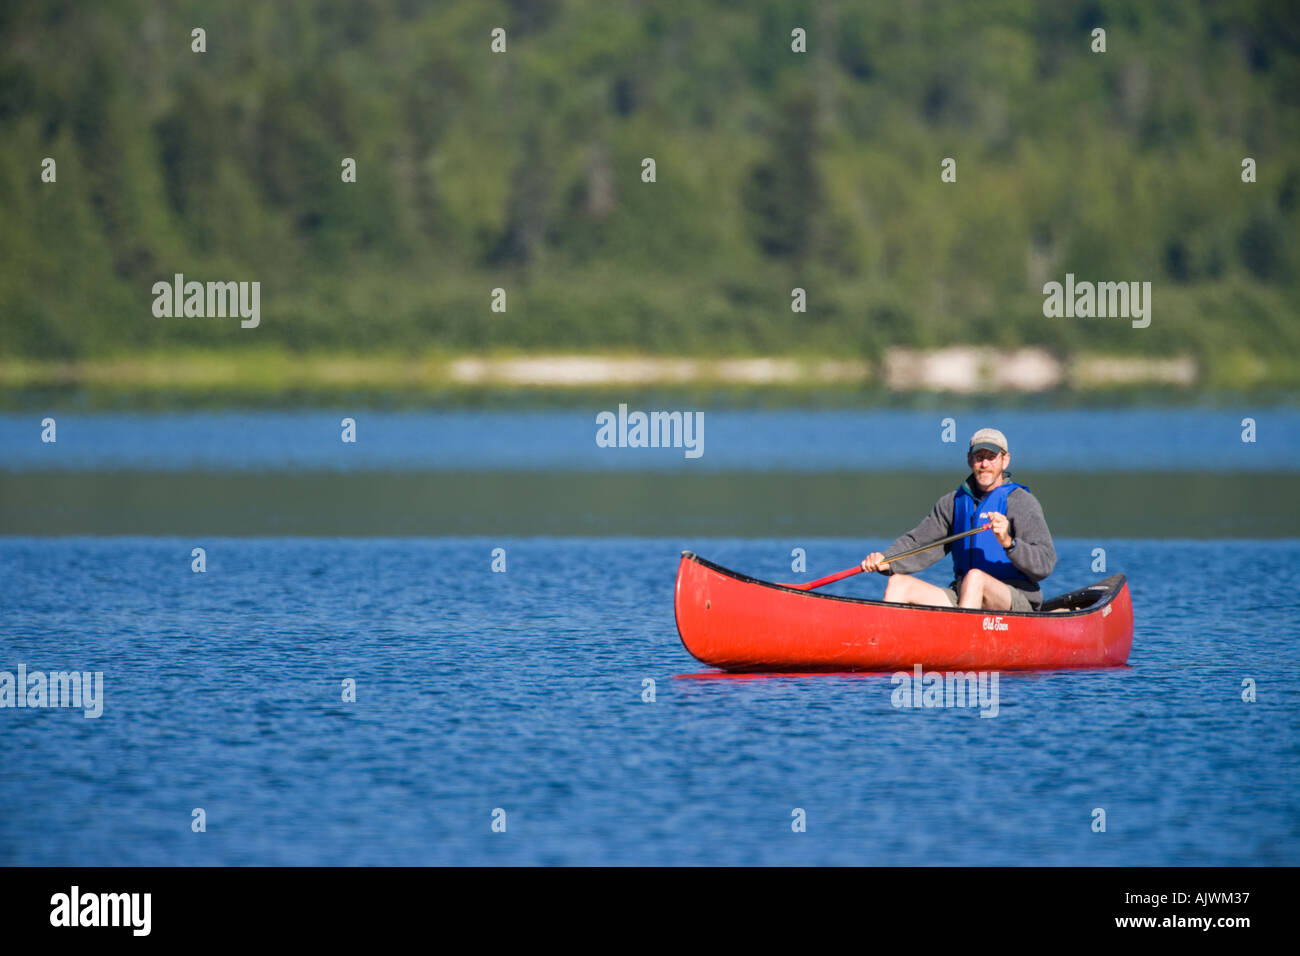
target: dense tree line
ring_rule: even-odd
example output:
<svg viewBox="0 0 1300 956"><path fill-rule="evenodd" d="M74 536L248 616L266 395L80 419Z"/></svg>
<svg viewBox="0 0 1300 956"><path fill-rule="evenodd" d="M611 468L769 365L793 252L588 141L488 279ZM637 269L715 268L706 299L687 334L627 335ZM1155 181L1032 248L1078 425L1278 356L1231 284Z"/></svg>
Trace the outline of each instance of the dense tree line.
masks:
<svg viewBox="0 0 1300 956"><path fill-rule="evenodd" d="M1199 356L1223 385L1241 376L1300 382L1296 227L1300 214L1300 18L1287 0L1161 4L1106 0L888 3L554 0L425 4L408 0L198 3L9 2L0 12L0 354L69 358L197 345L369 350L598 349L703 354L790 351L877 356L885 346L978 343ZM150 286L179 272L198 279L261 280L263 322L254 333L220 321L153 319ZM1069 272L1086 279L1152 281L1153 324L1141 331L1121 321L1044 318L1042 284ZM808 313L790 311L790 289L807 289ZM507 289L507 312L488 310L494 287ZM42 158L57 160L57 182L41 182ZM506 28L506 53L491 52L493 28ZM943 158L955 158L956 183L940 182ZM356 159L356 183L341 181L343 157ZM791 52L793 29L806 31L807 53ZM1243 158L1257 161L1257 182L1242 182ZM1106 29L1106 53L1091 51L1094 28ZM207 52L192 51L193 28L205 30ZM656 182L642 181L644 158L655 159Z"/></svg>

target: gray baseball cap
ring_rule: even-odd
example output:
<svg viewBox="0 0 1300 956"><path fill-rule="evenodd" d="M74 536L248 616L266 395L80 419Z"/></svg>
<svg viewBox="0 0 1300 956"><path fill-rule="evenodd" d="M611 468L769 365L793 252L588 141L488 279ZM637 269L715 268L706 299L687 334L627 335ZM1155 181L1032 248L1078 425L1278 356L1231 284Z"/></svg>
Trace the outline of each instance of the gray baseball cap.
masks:
<svg viewBox="0 0 1300 956"><path fill-rule="evenodd" d="M969 451L988 450L1003 453L1008 453L1007 440L1001 431L991 428L981 428L971 437Z"/></svg>

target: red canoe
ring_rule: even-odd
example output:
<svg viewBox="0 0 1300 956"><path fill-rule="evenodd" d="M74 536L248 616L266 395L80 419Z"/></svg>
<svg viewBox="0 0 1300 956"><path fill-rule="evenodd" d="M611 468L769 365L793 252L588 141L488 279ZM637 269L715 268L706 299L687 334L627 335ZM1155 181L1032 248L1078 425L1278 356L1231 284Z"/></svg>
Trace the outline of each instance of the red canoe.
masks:
<svg viewBox="0 0 1300 956"><path fill-rule="evenodd" d="M679 566L675 595L676 624L685 649L703 663L729 671L908 671L918 664L930 669L981 670L1092 668L1125 665L1132 644L1132 606L1124 574L1113 575L1093 585L1046 601L1039 612L994 612L891 603L808 592L756 579L724 568L685 551Z"/></svg>

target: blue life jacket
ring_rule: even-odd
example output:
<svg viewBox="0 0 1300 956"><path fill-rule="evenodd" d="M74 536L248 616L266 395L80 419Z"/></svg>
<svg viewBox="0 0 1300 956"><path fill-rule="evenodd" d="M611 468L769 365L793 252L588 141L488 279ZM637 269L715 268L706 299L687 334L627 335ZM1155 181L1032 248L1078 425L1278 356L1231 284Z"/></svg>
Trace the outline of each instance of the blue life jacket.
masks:
<svg viewBox="0 0 1300 956"><path fill-rule="evenodd" d="M960 540L950 546L958 582L972 568L979 569L1006 583L1033 591L1039 587L1027 578L1015 567L992 531L987 530ZM1026 487L1008 479L978 502L974 498L966 481L959 486L954 501L953 534L960 533L985 524L990 513L1006 513L1007 498L1016 489L1030 490Z"/></svg>

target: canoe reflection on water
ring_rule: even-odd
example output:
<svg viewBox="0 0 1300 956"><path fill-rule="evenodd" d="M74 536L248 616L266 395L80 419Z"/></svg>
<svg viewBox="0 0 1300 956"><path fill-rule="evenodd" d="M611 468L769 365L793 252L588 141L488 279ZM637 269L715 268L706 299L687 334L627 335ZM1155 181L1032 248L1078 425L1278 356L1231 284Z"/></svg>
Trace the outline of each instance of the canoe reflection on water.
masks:
<svg viewBox="0 0 1300 956"><path fill-rule="evenodd" d="M674 680L719 681L731 682L740 681L757 681L772 682L782 680L800 680L837 678L869 680L891 679L899 670L839 670L739 671L705 670L672 675ZM1021 669L1010 671L1003 675L1003 680L1038 680L1058 672L1060 668L1047 669ZM1118 665L1107 665L1097 668L1074 668L1070 669L1117 671L1132 670L1133 666L1126 663ZM941 675L949 673L949 670L938 670ZM901 669L905 674L908 669Z"/></svg>

